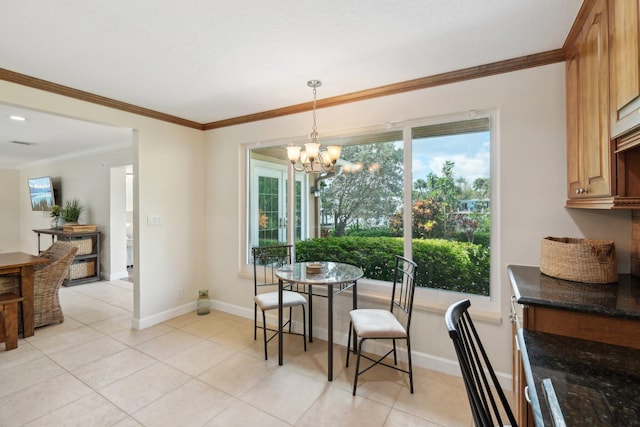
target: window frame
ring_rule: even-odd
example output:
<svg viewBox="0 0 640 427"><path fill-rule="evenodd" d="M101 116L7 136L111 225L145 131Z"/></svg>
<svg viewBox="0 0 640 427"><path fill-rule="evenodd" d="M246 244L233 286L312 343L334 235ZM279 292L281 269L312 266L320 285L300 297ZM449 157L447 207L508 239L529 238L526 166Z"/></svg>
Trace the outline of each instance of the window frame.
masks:
<svg viewBox="0 0 640 427"><path fill-rule="evenodd" d="M486 117L489 121L490 142L491 222L490 245L491 250L490 269L490 287L489 296L476 295L430 288L418 288L415 295L415 304L417 309L442 313L447 306L462 299L470 299L477 313L484 313L485 320L500 323L500 303L503 291L500 285L501 281L500 227L500 142L499 133L500 111L497 109L473 110L467 112L400 121L393 123L339 131L322 134L326 138L335 138L401 129L403 134L404 170L404 194L412 195L412 128ZM359 296L363 297L387 294L389 283L364 278L359 280ZM243 180L247 180L250 172L250 149L271 146L286 145L292 138L279 138L271 141L246 144L241 147L242 155L246 157ZM242 216L245 226L245 235L241 242L248 257L241 261L241 271L249 272L248 212L249 192L248 183L244 182L245 199L247 203ZM290 199L287 205L288 217L293 218L293 178L297 174L289 164L288 169L288 194ZM411 224L411 197L403 197L404 223ZM411 227L404 227L404 254L411 254ZM290 220L286 230L288 243L296 245L292 240L294 226Z"/></svg>

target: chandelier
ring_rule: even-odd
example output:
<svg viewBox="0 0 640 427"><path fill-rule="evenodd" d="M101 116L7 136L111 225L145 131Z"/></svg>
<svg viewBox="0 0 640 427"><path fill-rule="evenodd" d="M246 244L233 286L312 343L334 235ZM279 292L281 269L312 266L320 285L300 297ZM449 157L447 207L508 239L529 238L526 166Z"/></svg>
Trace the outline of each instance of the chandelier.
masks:
<svg viewBox="0 0 640 427"><path fill-rule="evenodd" d="M316 124L316 90L322 83L318 80L311 80L307 82L307 86L313 88L313 124L312 131L310 135L310 142L304 144L304 150L299 146L287 146L287 152L288 158L296 171L310 173L324 173L333 172L336 168L336 163L340 157L341 147L336 145L327 147L326 150L322 150L320 143L318 143L318 134Z"/></svg>

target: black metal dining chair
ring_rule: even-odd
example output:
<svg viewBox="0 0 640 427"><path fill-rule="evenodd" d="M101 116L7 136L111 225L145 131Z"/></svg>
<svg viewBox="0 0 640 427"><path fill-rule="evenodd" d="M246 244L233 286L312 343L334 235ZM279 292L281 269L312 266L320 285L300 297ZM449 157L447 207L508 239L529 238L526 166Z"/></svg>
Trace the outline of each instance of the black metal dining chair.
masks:
<svg viewBox="0 0 640 427"><path fill-rule="evenodd" d="M258 319L257 314L258 308L261 310L265 360L268 360L267 346L268 342L278 335L278 330L267 326L266 319L266 311L278 309L278 290L279 281L275 274L276 270L284 265L291 264L291 251L292 245L272 245L274 246L253 247L252 252L254 271L254 340L257 340ZM288 326L288 333L303 336L304 350L307 351L306 340L306 318L305 307L307 300L298 292L287 290L283 292L283 308L289 308L289 317L282 327ZM295 305L302 307L303 330L301 334L292 331L292 309ZM266 291L267 287L276 290ZM269 330L272 334L267 336Z"/></svg>
<svg viewBox="0 0 640 427"><path fill-rule="evenodd" d="M450 305L445 314L445 320L449 335L453 342L461 370L475 425L482 427L504 426L503 417L507 418L511 426L517 427L517 422L490 362L469 314L470 301L466 299Z"/></svg>
<svg viewBox="0 0 640 427"><path fill-rule="evenodd" d="M414 390L410 340L410 329L415 287L415 276L417 268L417 263L396 254L395 266L393 272L393 284L390 305L390 309L355 309L350 312L350 321L347 345L346 367L349 366L350 352L357 354L353 388L353 395L355 396L359 376L378 364L382 365L408 374L411 394ZM369 340L392 340L392 348L385 354L378 358L373 358L363 353L363 344ZM405 340L407 345L407 369L398 366L396 340ZM361 357L374 362L360 371L360 364ZM390 365L383 360L392 353L395 365ZM353 348L350 350L352 331L354 335Z"/></svg>

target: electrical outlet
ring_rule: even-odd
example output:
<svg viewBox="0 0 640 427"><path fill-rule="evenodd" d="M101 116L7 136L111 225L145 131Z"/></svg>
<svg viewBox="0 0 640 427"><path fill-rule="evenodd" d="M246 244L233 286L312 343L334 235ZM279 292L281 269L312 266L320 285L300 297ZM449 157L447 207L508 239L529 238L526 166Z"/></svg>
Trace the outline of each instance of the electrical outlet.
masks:
<svg viewBox="0 0 640 427"><path fill-rule="evenodd" d="M177 288L177 291L176 298L179 299L183 298L183 289L184 288L181 287Z"/></svg>
<svg viewBox="0 0 640 427"><path fill-rule="evenodd" d="M344 312L342 309L338 309L336 313L336 319L340 324L344 323Z"/></svg>

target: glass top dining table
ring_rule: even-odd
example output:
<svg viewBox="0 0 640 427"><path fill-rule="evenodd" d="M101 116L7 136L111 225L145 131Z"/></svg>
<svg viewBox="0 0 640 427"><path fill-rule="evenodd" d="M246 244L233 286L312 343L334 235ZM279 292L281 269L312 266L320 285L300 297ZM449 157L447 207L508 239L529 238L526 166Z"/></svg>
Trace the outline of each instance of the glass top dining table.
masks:
<svg viewBox="0 0 640 427"><path fill-rule="evenodd" d="M357 282L363 275L362 269L351 264L332 262L301 262L280 267L276 272L279 282L278 290L279 296L278 319L278 351L279 365L283 365L283 318L282 295L284 284L291 283L304 286L309 299L309 342L313 342L313 324L312 320L313 310L313 296L327 297L328 320L327 331L328 337L327 341L328 349L328 380L332 382L333 376L333 297L347 290L352 290L352 303L353 309L357 309ZM326 293L314 294L313 286L321 286L326 288Z"/></svg>

